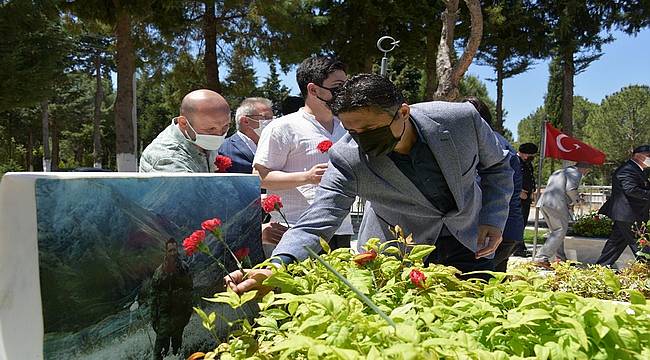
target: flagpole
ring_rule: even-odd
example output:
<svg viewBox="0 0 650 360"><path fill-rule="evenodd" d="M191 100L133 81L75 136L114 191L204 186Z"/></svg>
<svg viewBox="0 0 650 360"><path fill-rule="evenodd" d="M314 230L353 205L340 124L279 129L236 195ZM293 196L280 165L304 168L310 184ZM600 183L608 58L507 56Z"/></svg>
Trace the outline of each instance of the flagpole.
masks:
<svg viewBox="0 0 650 360"><path fill-rule="evenodd" d="M534 229L533 248L532 256L533 262L536 258L537 252L537 243L539 227L539 209L536 204L539 199L542 181L542 177L543 163L545 157L546 131L546 125L548 121L547 119L541 122L540 141L540 156L538 168L538 179L536 192L535 199L535 217ZM527 219L524 220L527 222Z"/></svg>

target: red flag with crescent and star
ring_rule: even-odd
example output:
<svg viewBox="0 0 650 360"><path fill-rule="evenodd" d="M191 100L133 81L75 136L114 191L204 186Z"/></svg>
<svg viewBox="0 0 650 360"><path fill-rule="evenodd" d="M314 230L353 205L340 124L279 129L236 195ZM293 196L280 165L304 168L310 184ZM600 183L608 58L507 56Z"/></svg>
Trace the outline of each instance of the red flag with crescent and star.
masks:
<svg viewBox="0 0 650 360"><path fill-rule="evenodd" d="M603 152L561 132L549 123L546 123L545 152L545 157L581 162L585 162L597 165L600 165L604 163L606 156Z"/></svg>

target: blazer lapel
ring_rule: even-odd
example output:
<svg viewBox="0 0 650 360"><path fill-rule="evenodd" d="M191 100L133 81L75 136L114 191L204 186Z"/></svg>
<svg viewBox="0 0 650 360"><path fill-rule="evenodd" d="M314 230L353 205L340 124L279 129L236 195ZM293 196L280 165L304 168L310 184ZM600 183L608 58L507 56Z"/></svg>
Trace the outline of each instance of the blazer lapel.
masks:
<svg viewBox="0 0 650 360"><path fill-rule="evenodd" d="M459 210L464 201L463 194L460 187L462 174L457 151L451 133L426 115L421 113L412 107L412 118L417 124L439 165L449 188L456 202L457 207Z"/></svg>
<svg viewBox="0 0 650 360"><path fill-rule="evenodd" d="M234 140L233 145L242 155L245 159L251 162L253 161L254 157L254 155L251 150L241 137L237 134L235 134L236 138Z"/></svg>

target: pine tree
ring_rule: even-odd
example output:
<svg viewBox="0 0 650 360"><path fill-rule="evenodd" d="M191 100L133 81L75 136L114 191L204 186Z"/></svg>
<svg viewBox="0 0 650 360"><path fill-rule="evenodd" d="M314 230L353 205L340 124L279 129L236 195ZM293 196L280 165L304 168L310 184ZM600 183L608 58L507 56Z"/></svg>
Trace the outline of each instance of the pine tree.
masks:
<svg viewBox="0 0 650 360"><path fill-rule="evenodd" d="M282 84L281 80L280 80L276 65L274 62L270 62L270 71L264 81L262 85L258 90L260 96L265 97L273 102L275 109L286 99L290 92L289 88Z"/></svg>

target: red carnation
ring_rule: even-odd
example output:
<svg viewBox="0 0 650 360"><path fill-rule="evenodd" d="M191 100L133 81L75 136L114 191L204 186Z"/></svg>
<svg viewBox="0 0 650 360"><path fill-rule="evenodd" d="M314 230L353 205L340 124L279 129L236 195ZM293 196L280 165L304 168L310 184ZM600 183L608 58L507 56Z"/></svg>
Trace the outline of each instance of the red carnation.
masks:
<svg viewBox="0 0 650 360"><path fill-rule="evenodd" d="M412 269L409 275L411 281L413 285L420 288L424 288L424 283L426 279L426 277L424 273L417 269Z"/></svg>
<svg viewBox="0 0 650 360"><path fill-rule="evenodd" d="M229 157L221 155L218 155L215 159L214 164L217 168L217 172L224 173L228 171L228 169L232 167L232 161Z"/></svg>
<svg viewBox="0 0 650 360"><path fill-rule="evenodd" d="M189 237L185 238L183 242L183 246L187 255L190 256L194 254L197 250L205 238L205 230L195 230Z"/></svg>
<svg viewBox="0 0 650 360"><path fill-rule="evenodd" d="M274 210L278 210L282 208L283 207L281 199L278 195L272 194L266 197L262 202L262 207L264 211L264 212L269 213L273 212Z"/></svg>
<svg viewBox="0 0 650 360"><path fill-rule="evenodd" d="M247 247L243 247L234 252L235 257L240 261L247 257L249 255L250 251L251 250Z"/></svg>
<svg viewBox="0 0 650 360"><path fill-rule="evenodd" d="M218 218L212 218L214 219L205 220L201 225L202 229L208 231L212 232L220 227L222 223L220 219Z"/></svg>
<svg viewBox="0 0 650 360"><path fill-rule="evenodd" d="M638 243L643 247L645 247L648 243L648 241L644 239L640 239Z"/></svg>
<svg viewBox="0 0 650 360"><path fill-rule="evenodd" d="M333 142L329 140L324 140L317 145L317 149L322 153L326 153L330 149L333 144Z"/></svg>
<svg viewBox="0 0 650 360"><path fill-rule="evenodd" d="M362 266L374 260L377 256L377 254L375 250L369 250L371 251L366 251L359 254L353 257L353 261L355 261L357 265Z"/></svg>

